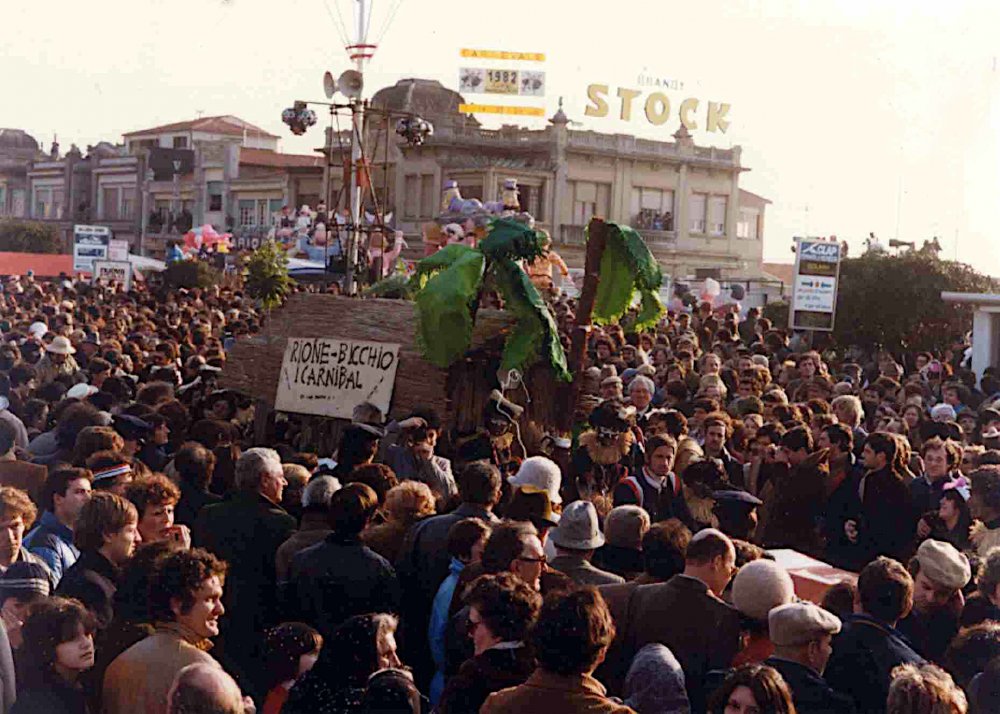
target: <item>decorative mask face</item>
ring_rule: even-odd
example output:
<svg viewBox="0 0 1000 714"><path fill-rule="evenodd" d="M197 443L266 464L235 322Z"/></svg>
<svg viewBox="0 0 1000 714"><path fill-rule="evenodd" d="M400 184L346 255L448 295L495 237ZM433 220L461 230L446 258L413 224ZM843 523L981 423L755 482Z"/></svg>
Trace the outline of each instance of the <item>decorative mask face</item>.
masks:
<svg viewBox="0 0 1000 714"><path fill-rule="evenodd" d="M486 426L491 436L498 437L506 434L510 427L509 422L501 418L494 417L489 419L488 420Z"/></svg>
<svg viewBox="0 0 1000 714"><path fill-rule="evenodd" d="M597 427L596 431L597 433L598 442L602 445L606 446L612 444L619 436L623 432L606 427Z"/></svg>

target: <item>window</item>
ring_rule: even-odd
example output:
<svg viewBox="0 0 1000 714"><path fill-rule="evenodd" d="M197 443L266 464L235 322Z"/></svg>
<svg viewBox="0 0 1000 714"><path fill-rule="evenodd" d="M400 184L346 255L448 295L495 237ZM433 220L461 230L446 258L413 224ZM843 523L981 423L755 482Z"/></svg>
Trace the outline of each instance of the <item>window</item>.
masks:
<svg viewBox="0 0 1000 714"><path fill-rule="evenodd" d="M186 136L175 136L172 140L172 145L174 149L183 149L187 148L188 144L188 140Z"/></svg>
<svg viewBox="0 0 1000 714"><path fill-rule="evenodd" d="M280 215L283 204L282 199L269 199L268 204L268 220L267 225L274 225L278 220L278 216Z"/></svg>
<svg viewBox="0 0 1000 714"><path fill-rule="evenodd" d="M121 209L120 214L120 218L124 220L132 220L135 216L135 198L128 189L123 187L121 191L121 200L120 205Z"/></svg>
<svg viewBox="0 0 1000 714"><path fill-rule="evenodd" d="M430 218L436 215L438 211L440 198L438 193L435 189L435 181L434 174L425 174L421 176L421 217Z"/></svg>
<svg viewBox="0 0 1000 714"><path fill-rule="evenodd" d="M737 238L747 240L758 240L758 215L755 211L741 210L736 229L737 234Z"/></svg>
<svg viewBox="0 0 1000 714"><path fill-rule="evenodd" d="M256 209L254 200L241 199L238 203L238 209L237 224L240 226L251 226L256 225Z"/></svg>
<svg viewBox="0 0 1000 714"><path fill-rule="evenodd" d="M415 219L419 217L419 192L420 188L419 184L420 176L411 174L405 176L404 191L404 217L410 219Z"/></svg>
<svg viewBox="0 0 1000 714"><path fill-rule="evenodd" d="M6 186L0 186L0 216L3 216L7 214L7 195Z"/></svg>
<svg viewBox="0 0 1000 714"><path fill-rule="evenodd" d="M711 196L709 199L709 234L712 236L724 236L726 231L727 196Z"/></svg>
<svg viewBox="0 0 1000 714"><path fill-rule="evenodd" d="M52 208L51 203L51 189L38 187L34 191L34 196L32 217L39 219L48 218Z"/></svg>
<svg viewBox="0 0 1000 714"><path fill-rule="evenodd" d="M518 189L518 198L521 211L529 213L538 221L544 220L542 213L543 208L541 199L543 190L541 186L528 184L524 183L519 180ZM496 196L502 200L503 190L503 181L498 181Z"/></svg>
<svg viewBox="0 0 1000 714"><path fill-rule="evenodd" d="M11 210L10 215L14 217L24 217L26 208L26 191L23 189L11 189Z"/></svg>
<svg viewBox="0 0 1000 714"><path fill-rule="evenodd" d="M721 280L721 268L695 268L695 280L704 280L710 278L716 280Z"/></svg>
<svg viewBox="0 0 1000 714"><path fill-rule="evenodd" d="M634 227L640 229L674 231L673 212L674 191L642 187L633 187L631 201L631 220Z"/></svg>
<svg viewBox="0 0 1000 714"><path fill-rule="evenodd" d="M690 198L689 203L689 231L692 233L705 233L706 227L706 218L707 198L706 194L693 193Z"/></svg>
<svg viewBox="0 0 1000 714"><path fill-rule="evenodd" d="M582 226L587 225L593 216L608 216L610 204L610 185L576 181L572 183L572 193L573 197L571 225Z"/></svg>
<svg viewBox="0 0 1000 714"><path fill-rule="evenodd" d="M223 182L219 181L207 181L208 205L208 211L222 211L223 195Z"/></svg>
<svg viewBox="0 0 1000 714"><path fill-rule="evenodd" d="M101 216L107 220L117 220L119 213L119 191L118 187L103 187L101 193Z"/></svg>

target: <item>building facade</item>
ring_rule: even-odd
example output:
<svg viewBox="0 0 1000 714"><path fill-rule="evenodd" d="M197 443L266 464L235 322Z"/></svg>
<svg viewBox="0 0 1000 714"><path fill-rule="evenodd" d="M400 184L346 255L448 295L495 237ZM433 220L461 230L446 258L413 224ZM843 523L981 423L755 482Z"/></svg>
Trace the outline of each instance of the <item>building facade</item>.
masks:
<svg viewBox="0 0 1000 714"><path fill-rule="evenodd" d="M207 224L238 234L266 232L283 207L319 203L324 172L324 157L278 153L278 138L238 118L221 115L127 133L122 144L101 143L82 152L75 146L62 155L56 142L46 154L35 139L21 130L0 129L0 217L24 218L53 224L58 228L68 247L74 223L95 224L110 227L118 239L128 240L132 252L162 257L168 241L179 237L190 226Z"/></svg>
<svg viewBox="0 0 1000 714"><path fill-rule="evenodd" d="M463 97L433 80L405 79L374 94L371 103L376 112L367 125L367 154L373 157L370 173L377 194L388 194L383 198L411 244L420 237L422 225L439 214L443 182L457 180L464 198L499 201L505 178L518 181L522 209L533 214L539 226L549 231L569 261L581 262L585 227L593 215L632 226L640 232L667 273L677 278L762 279L764 220L768 200L739 188L740 175L749 169L741 164L741 148L723 149L697 146L685 127L681 127L670 142L571 129L569 119L560 108L542 131L506 126L496 130L485 130L474 117L458 113ZM434 133L420 146L407 146L390 133L390 141L377 139L386 133L382 114L414 113L434 123ZM334 163L342 162L349 149L349 138L330 142Z"/></svg>

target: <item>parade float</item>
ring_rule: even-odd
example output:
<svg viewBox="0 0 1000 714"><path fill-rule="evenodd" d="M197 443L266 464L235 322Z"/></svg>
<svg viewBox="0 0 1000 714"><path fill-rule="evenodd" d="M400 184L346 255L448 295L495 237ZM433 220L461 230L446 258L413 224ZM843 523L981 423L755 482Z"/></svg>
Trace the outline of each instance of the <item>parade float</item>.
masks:
<svg viewBox="0 0 1000 714"><path fill-rule="evenodd" d="M260 336L234 346L222 378L223 385L245 391L257 399L259 437L286 422L294 422L304 444L331 451L341 426L356 416L359 405L374 405L383 421L405 416L418 407L434 409L453 434L474 434L491 399L499 393L519 408L519 437L532 442L571 430L586 340L590 324L621 320L628 313L634 330L653 327L664 310L657 294L662 282L660 268L639 235L631 228L595 219L589 225L585 277L573 322L558 325L551 306L524 269L545 256L550 242L518 204L516 182L507 181L502 202L486 203L462 198L455 184L445 184L441 215L423 231L428 255L415 263L412 273L400 273L370 287L362 298L300 292L275 309Z"/></svg>

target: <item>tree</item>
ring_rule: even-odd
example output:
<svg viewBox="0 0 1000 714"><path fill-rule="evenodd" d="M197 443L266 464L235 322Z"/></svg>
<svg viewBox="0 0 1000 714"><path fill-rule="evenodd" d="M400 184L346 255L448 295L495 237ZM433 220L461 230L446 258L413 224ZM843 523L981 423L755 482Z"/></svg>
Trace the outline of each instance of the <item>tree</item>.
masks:
<svg viewBox="0 0 1000 714"><path fill-rule="evenodd" d="M939 350L945 347L953 337L970 329L972 306L944 302L941 298L942 291L965 292L990 292L997 289L997 281L962 263L940 260L932 255L910 252L896 256L868 253L861 257L842 261L834 338L840 345L856 344L866 348L881 345L891 350Z"/></svg>
<svg viewBox="0 0 1000 714"><path fill-rule="evenodd" d="M218 282L220 276L217 270L205 261L197 260L179 260L168 264L163 276L164 284L172 288L207 288Z"/></svg>
<svg viewBox="0 0 1000 714"><path fill-rule="evenodd" d="M275 241L268 240L252 253L246 263L245 274L245 286L250 296L259 301L265 310L269 310L281 304L293 283L288 272L287 254Z"/></svg>
<svg viewBox="0 0 1000 714"><path fill-rule="evenodd" d="M52 254L62 252L62 245L56 227L39 222L15 220L1 220L0 225L0 252L15 252Z"/></svg>

